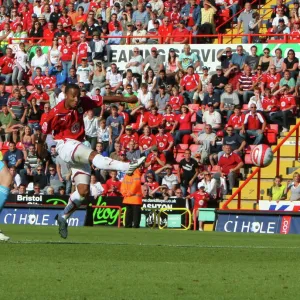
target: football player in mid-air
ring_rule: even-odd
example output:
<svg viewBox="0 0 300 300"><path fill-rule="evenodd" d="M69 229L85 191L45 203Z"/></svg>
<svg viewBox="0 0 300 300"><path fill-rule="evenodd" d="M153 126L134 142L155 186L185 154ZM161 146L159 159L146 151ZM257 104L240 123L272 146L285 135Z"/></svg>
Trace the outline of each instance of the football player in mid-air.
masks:
<svg viewBox="0 0 300 300"><path fill-rule="evenodd" d="M134 103L138 101L135 96L126 98L119 96L105 96L96 100L92 100L88 97L80 97L80 90L77 84L69 84L65 90L66 98L55 106L49 113L47 119L42 125L42 131L44 135L43 142L48 134L52 134L57 143L56 148L59 155L62 160L70 165L72 172L72 179L76 186L76 191L71 194L69 201L62 214L56 216L59 227L59 233L62 238L67 238L68 234L68 225L67 220L89 194L90 186L90 165L91 163L98 168L104 170L115 170L124 171L130 175L144 162L145 157L141 158L134 162L130 163L126 163L110 159L99 154L83 144L85 133L83 117L85 112L97 107L101 107L103 103L123 102ZM44 150L40 144L37 151L41 157L44 155Z"/></svg>

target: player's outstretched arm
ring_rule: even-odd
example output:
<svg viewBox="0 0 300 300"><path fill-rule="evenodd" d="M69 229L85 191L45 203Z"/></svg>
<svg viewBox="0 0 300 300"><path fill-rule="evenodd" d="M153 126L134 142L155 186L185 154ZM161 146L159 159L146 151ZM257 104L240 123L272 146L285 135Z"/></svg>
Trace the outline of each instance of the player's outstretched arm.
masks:
<svg viewBox="0 0 300 300"><path fill-rule="evenodd" d="M135 103L139 100L138 99L135 95L129 97L117 96L103 96L103 102L106 103L111 103L122 102L131 103Z"/></svg>

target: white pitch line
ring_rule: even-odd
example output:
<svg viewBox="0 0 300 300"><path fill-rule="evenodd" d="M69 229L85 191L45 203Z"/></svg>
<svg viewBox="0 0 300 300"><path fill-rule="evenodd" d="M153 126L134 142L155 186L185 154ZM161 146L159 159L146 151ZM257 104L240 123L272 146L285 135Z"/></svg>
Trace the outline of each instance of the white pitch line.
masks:
<svg viewBox="0 0 300 300"><path fill-rule="evenodd" d="M10 240L5 244L43 244L48 245L50 244L57 245L101 245L106 246L104 245L111 246L131 246L154 247L158 247L191 248L208 248L208 249L212 248L229 249L300 249L300 246L290 246L286 247L282 246L277 247L275 246L263 246L257 245L259 246L247 245L187 245L165 244L145 244L141 243L137 244L123 243L98 242L90 242L56 241L50 241L32 240L16 241Z"/></svg>

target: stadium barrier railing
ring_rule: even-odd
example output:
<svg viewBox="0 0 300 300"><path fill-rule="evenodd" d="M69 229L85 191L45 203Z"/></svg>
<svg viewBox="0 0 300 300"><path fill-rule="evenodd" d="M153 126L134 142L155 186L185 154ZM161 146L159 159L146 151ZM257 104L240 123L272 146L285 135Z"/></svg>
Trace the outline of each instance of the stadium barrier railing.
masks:
<svg viewBox="0 0 300 300"><path fill-rule="evenodd" d="M248 37L248 44L255 43L259 43L253 40L256 37L261 39L274 38L262 43L300 43L300 38L292 36L289 34L274 34L270 33L252 34L243 34L245 33L235 34L205 34L194 35L191 34L185 35L176 36L176 38L188 38L188 44L200 44L197 42L192 42L200 39L204 39L208 38L213 40L217 39L218 44L224 44L224 39L230 39L231 41L236 38ZM143 36L108 36L110 35L101 37L101 39L108 40L109 38L118 39L126 39L126 43L121 45L132 45L140 47L144 45L158 46L161 44L173 44L172 39L174 38L171 36L151 36L147 35ZM52 39L48 39L42 38L43 42L38 43L34 42L42 39L40 38L12 38L8 39L8 44L18 44L23 40L27 45L38 46L52 46ZM156 44L150 44L146 43L140 44L133 44L131 39L142 39L140 38L152 39L156 39L160 42ZM64 41L64 37L61 37L59 42L61 43ZM87 37L88 41L92 37ZM226 41L225 44L231 44Z"/></svg>
<svg viewBox="0 0 300 300"><path fill-rule="evenodd" d="M261 168L257 167L247 178L231 196L226 200L221 209L228 209L228 204L237 196L238 196L237 207L237 209L241 209L241 192L244 187L251 181L256 174L257 174L257 204L260 198L260 188L261 172ZM280 149L283 144L295 133L295 160L297 161L299 158L299 132L300 122L298 122L288 133L279 143L273 150L273 154L277 153L276 154L276 176L280 176Z"/></svg>

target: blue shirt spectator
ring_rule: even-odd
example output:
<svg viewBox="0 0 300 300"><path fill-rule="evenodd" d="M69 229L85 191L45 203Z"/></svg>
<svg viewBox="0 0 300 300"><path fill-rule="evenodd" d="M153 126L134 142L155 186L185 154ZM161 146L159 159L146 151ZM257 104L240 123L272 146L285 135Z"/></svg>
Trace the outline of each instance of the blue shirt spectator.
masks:
<svg viewBox="0 0 300 300"><path fill-rule="evenodd" d="M16 167L17 170L19 170L23 168L24 158L22 150L16 149L16 145L14 142L10 142L9 146L9 150L4 154L3 160L4 162L7 166L9 168L13 166Z"/></svg>
<svg viewBox="0 0 300 300"><path fill-rule="evenodd" d="M118 37L120 38L109 38L108 41L108 45L119 45L121 41L121 37L123 34L121 30L120 31L118 27L116 27L114 31L113 31L108 35Z"/></svg>
<svg viewBox="0 0 300 300"><path fill-rule="evenodd" d="M66 76L67 78L66 71L67 70L62 70L62 66L60 65L58 65L55 67L50 68L49 73L50 75L54 75L56 78L56 84L58 88L61 88L62 86L66 81Z"/></svg>

